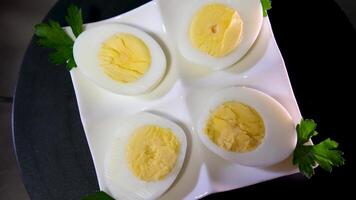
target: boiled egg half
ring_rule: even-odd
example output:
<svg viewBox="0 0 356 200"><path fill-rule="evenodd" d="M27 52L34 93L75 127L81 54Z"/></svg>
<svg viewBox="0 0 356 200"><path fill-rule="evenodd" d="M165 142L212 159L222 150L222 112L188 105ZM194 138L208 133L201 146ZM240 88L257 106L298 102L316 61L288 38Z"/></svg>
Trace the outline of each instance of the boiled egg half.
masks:
<svg viewBox="0 0 356 200"><path fill-rule="evenodd" d="M281 104L271 97L264 93L254 89L245 87L230 87L217 92L206 106L197 124L198 135L204 145L214 153L226 159L243 165L260 167L269 166L280 162L288 157L293 151L297 142L295 127L291 117Z"/></svg>
<svg viewBox="0 0 356 200"><path fill-rule="evenodd" d="M251 47L255 41L261 28L263 18L260 0L194 0L187 7L183 17L178 38L178 47L182 55L188 60L194 63L208 67L214 70L218 70L226 68L235 63L243 57Z"/></svg>
<svg viewBox="0 0 356 200"><path fill-rule="evenodd" d="M176 124L169 120L147 112L143 112L133 116L122 123L119 123L116 135L106 155L105 168L105 180L109 190L113 197L119 199L156 199L164 193L173 183L182 167L186 153L187 143L184 131Z"/></svg>
<svg viewBox="0 0 356 200"><path fill-rule="evenodd" d="M149 35L141 30L127 25L119 24L104 24L84 31L75 41L73 49L73 55L76 63L81 72L87 76L91 80L101 87L118 94L135 95L144 93L153 89L161 80L165 73L166 67L166 58L164 53L159 44Z"/></svg>

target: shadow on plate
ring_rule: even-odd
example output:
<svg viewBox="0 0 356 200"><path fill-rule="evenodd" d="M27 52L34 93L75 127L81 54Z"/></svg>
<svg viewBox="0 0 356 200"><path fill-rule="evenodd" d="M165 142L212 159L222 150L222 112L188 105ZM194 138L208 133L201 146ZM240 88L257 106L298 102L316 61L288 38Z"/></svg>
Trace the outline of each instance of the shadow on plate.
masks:
<svg viewBox="0 0 356 200"><path fill-rule="evenodd" d="M289 157L282 161L274 165L265 168L263 169L267 171L278 172L290 172L294 171L297 172L297 166L293 165L292 160L293 160L293 156L292 153Z"/></svg>
<svg viewBox="0 0 356 200"><path fill-rule="evenodd" d="M142 98L146 100L152 100L157 99L163 96L170 91L177 79L177 73L173 65L171 51L170 53L169 49L163 40L157 35L151 32L145 32L148 34L159 44L163 51L165 55L166 59L166 70L161 80L156 86L155 88L145 94L141 95Z"/></svg>
<svg viewBox="0 0 356 200"><path fill-rule="evenodd" d="M267 50L268 45L270 41L270 37L271 39L272 37L270 30L264 27L268 25L266 22L263 22L260 32L254 43L244 56L236 63L226 70L227 72L241 74L247 71L255 66L265 54Z"/></svg>
<svg viewBox="0 0 356 200"><path fill-rule="evenodd" d="M183 165L177 177L169 189L163 195L160 199L182 199L190 193L196 187L199 177L200 162L196 162L191 159L195 156L192 156L193 153L198 153L196 148L193 151L193 137L189 128L185 124L168 114L153 110L147 110L147 112L163 117L170 120L174 122L183 129L186 135L187 141L187 149Z"/></svg>

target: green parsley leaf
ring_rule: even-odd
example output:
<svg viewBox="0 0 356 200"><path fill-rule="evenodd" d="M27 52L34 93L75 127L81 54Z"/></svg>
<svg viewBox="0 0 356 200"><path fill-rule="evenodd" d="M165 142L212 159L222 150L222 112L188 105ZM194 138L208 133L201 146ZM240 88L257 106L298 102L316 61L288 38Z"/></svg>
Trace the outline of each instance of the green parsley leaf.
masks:
<svg viewBox="0 0 356 200"><path fill-rule="evenodd" d="M314 173L313 166L317 165L312 155L311 151L313 147L311 146L299 146L294 150L293 159L293 163L294 165L298 165L299 170L307 177L310 178Z"/></svg>
<svg viewBox="0 0 356 200"><path fill-rule="evenodd" d="M267 11L271 9L272 8L271 1L272 0L261 0L261 3L263 11L263 16L266 17L267 15Z"/></svg>
<svg viewBox="0 0 356 200"><path fill-rule="evenodd" d="M74 42L67 33L63 29L58 22L51 20L47 23L40 23L35 26L35 34L38 38L38 44L41 46L52 49L54 50L49 55L49 60L53 63L58 65L61 64L66 64L66 69L70 70L76 66L73 56L73 48ZM71 5L68 9L67 17L65 16L66 21L70 26L74 35L77 37L83 30L83 24L81 11L78 7Z"/></svg>
<svg viewBox="0 0 356 200"><path fill-rule="evenodd" d="M74 44L73 40L69 37L59 24L58 22L50 20L48 24L44 23L37 24L35 27L35 34L39 39L38 41L39 45L43 46L44 47L56 49L58 47L68 46L72 46Z"/></svg>
<svg viewBox="0 0 356 200"><path fill-rule="evenodd" d="M70 5L67 10L67 15L65 18L66 21L70 26L75 37L78 37L79 35L83 30L83 25L82 14L81 9L73 5Z"/></svg>
<svg viewBox="0 0 356 200"><path fill-rule="evenodd" d="M340 166L344 165L345 159L341 156L344 154L340 150L336 150L338 146L338 143L329 138L316 145L314 145L313 151L315 158L316 162L320 165L320 167L327 171L331 172L333 166Z"/></svg>
<svg viewBox="0 0 356 200"><path fill-rule="evenodd" d="M70 72L71 69L76 67L76 65L73 54L71 54L71 55L67 61L66 66L68 71L69 70ZM73 50L70 51L73 52Z"/></svg>
<svg viewBox="0 0 356 200"><path fill-rule="evenodd" d="M305 119L300 122L296 127L298 140L297 145L294 151L293 158L293 164L298 165L300 172L304 174L306 177L310 178L315 174L313 167L319 164L321 168L327 171L331 172L333 166L337 166L336 167L344 165L345 160L342 156L344 153L337 149L338 147L338 143L328 138L318 144L312 145L306 145L304 144L312 138L310 137L317 136L316 128L317 124L313 120Z"/></svg>
<svg viewBox="0 0 356 200"><path fill-rule="evenodd" d="M317 124L313 121L315 120L309 119L304 119L306 120L301 120L300 124L297 125L296 130L297 128L298 138L298 145L302 145L306 143L311 137L317 135L317 132L315 131Z"/></svg>
<svg viewBox="0 0 356 200"><path fill-rule="evenodd" d="M66 33L59 24L60 23L50 20L48 24L44 23L38 24L35 27L35 34L38 38L38 44L44 47L53 49L54 51L49 54L49 59L52 63L57 64L66 64L68 70L72 69L76 65L69 64L72 57L72 50L74 42Z"/></svg>
<svg viewBox="0 0 356 200"><path fill-rule="evenodd" d="M93 194L83 197L82 198L81 200L115 200L115 199L109 196L109 195L102 191L98 192L97 192Z"/></svg>

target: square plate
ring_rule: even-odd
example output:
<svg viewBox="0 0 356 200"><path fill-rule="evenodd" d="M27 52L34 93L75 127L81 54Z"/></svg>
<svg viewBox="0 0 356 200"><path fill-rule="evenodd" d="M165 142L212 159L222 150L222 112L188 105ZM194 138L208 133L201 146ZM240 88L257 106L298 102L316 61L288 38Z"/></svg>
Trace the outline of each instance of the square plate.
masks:
<svg viewBox="0 0 356 200"><path fill-rule="evenodd" d="M227 161L215 155L203 146L194 131L194 125L202 103L215 91L230 86L248 86L269 94L284 106L292 117L295 124L300 121L301 115L292 90L284 62L274 38L268 17L263 18L263 24L257 39L247 54L236 64L226 70L213 72L204 70L189 70L193 65L184 59L178 51L172 35L174 31L174 16L180 16L179 6L190 1L188 0L179 1L169 0L152 1L124 14L102 21L85 25L86 29L107 23L122 23L137 27L145 31L158 41L165 52L167 58L168 68L167 73L158 87L148 94L137 96L123 96L114 94L99 87L90 81L77 69L71 70L71 75L78 103L81 118L95 167L100 189L110 194L104 180L104 161L106 151L114 136L114 130L109 131L104 127L112 120L120 120L141 111L148 111L166 117L180 124L187 134L188 149L184 165L179 175L171 188L164 195L160 199L190 199L199 198L211 193L225 191L250 185L298 172L297 168L293 166L290 158L274 166L266 168L258 168L243 166Z"/></svg>

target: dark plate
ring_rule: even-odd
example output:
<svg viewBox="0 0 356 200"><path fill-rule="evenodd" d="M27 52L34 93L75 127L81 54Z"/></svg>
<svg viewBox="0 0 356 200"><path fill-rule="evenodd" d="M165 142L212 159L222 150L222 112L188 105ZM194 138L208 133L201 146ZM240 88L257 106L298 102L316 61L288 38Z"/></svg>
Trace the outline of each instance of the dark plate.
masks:
<svg viewBox="0 0 356 200"><path fill-rule="evenodd" d="M354 123L352 118L344 117L344 111L355 113L354 106L355 100L352 94L351 86L354 81L352 70L356 65L356 34L350 23L337 5L332 0L295 1L273 0L273 8L269 13L276 39L284 57L299 106L304 117L313 118L320 124L318 128L323 138L331 137L340 142L342 148L346 153L346 166L335 170L331 175L318 169L317 174L313 179L308 180L298 174L229 192L211 195L208 199L232 197L268 195L280 195L284 194L303 197L307 194L320 196L329 191L341 195L352 194L345 180L355 177L355 171L351 169L354 164L354 158L350 156L354 145L351 135L349 128ZM24 58L17 86L13 110L13 134L18 163L22 172L22 177L31 199L56 199L60 200L79 199L84 195L99 190L98 185L90 153L80 119L76 99L70 77L64 66L55 66L48 61L48 50L38 47L32 39ZM64 13L70 3L74 3L82 8L85 22L92 22L112 17L141 5L148 0L110 0L102 1L98 0L76 1L60 0L49 13L45 20L49 18L60 21L64 26Z"/></svg>

